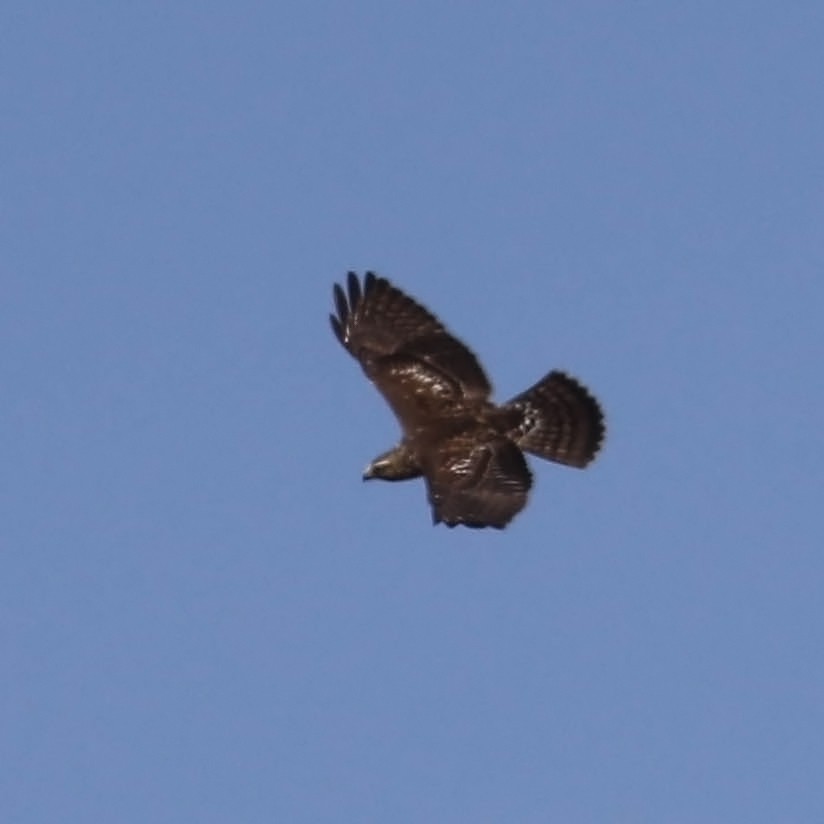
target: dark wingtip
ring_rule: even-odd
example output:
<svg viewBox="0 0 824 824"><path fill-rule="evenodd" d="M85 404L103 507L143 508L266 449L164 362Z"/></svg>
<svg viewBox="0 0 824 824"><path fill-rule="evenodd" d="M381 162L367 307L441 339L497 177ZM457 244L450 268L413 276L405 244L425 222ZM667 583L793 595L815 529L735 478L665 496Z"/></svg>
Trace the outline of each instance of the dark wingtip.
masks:
<svg viewBox="0 0 824 824"><path fill-rule="evenodd" d="M349 271L347 275L347 282L349 301L349 305L352 312L355 312L357 307L361 300L361 291L359 279L357 275L354 271Z"/></svg>
<svg viewBox="0 0 824 824"><path fill-rule="evenodd" d="M336 337L342 345L346 345L345 344L343 329L339 320L335 315L330 314L329 318L333 332Z"/></svg>
<svg viewBox="0 0 824 824"><path fill-rule="evenodd" d="M341 324L345 324L349 314L349 306L343 289L340 285L336 283L333 290L335 304L339 320Z"/></svg>

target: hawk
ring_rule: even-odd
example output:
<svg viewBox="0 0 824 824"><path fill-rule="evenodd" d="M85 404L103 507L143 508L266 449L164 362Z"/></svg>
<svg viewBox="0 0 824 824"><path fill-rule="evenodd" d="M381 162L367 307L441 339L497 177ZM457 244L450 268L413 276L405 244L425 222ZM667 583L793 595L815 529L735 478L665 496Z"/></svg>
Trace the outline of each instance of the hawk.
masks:
<svg viewBox="0 0 824 824"><path fill-rule="evenodd" d="M568 466L582 468L592 462L605 436L604 418L599 404L581 383L563 372L553 371L502 406L490 402L492 387L475 355L429 311L384 278L367 271L362 283L354 272L348 272L346 292L340 284L333 285L336 314L330 314L331 327L339 342L358 362L393 410L403 431L400 443L372 460L362 478L395 481L424 477L435 525L504 528L524 507L533 480L523 452Z"/></svg>

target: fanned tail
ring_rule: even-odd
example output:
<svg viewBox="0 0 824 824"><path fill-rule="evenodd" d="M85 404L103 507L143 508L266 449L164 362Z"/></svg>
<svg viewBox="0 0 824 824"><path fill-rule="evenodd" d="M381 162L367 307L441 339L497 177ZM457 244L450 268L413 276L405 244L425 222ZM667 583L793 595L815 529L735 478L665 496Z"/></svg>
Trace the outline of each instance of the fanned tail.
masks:
<svg viewBox="0 0 824 824"><path fill-rule="evenodd" d="M582 468L591 462L600 449L605 433L604 417L599 404L583 385L573 378L559 371L552 371L534 385L508 402L503 409L519 412L519 422L508 434L522 449L539 457L569 466Z"/></svg>

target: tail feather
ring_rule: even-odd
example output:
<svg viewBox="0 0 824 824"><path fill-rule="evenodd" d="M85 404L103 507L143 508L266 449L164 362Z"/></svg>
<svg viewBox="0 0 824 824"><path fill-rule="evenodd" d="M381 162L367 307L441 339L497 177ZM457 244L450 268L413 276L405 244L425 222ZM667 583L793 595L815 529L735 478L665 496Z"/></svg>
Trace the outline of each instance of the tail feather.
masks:
<svg viewBox="0 0 824 824"><path fill-rule="evenodd" d="M581 469L591 462L599 450L605 435L604 417L599 404L583 385L573 378L561 372L553 371L505 405L505 409L519 411L519 423L508 434L523 450L542 458Z"/></svg>

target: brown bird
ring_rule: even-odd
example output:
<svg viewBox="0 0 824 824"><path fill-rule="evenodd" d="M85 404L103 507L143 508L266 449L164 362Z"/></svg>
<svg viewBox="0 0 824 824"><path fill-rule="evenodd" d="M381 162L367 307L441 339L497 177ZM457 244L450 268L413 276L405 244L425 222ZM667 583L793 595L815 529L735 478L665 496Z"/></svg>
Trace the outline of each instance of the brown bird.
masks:
<svg viewBox="0 0 824 824"><path fill-rule="evenodd" d="M348 272L347 291L335 283L334 296L337 315L329 315L334 334L347 351L356 358L399 419L403 435L399 444L371 461L362 477L398 481L424 476L435 525L504 528L525 505L532 480L523 452L580 469L591 463L601 445L606 429L599 404L577 380L559 371L552 371L530 388L499 407L490 401L491 386L475 355L430 312L385 279L367 271L362 286L355 272Z"/></svg>

